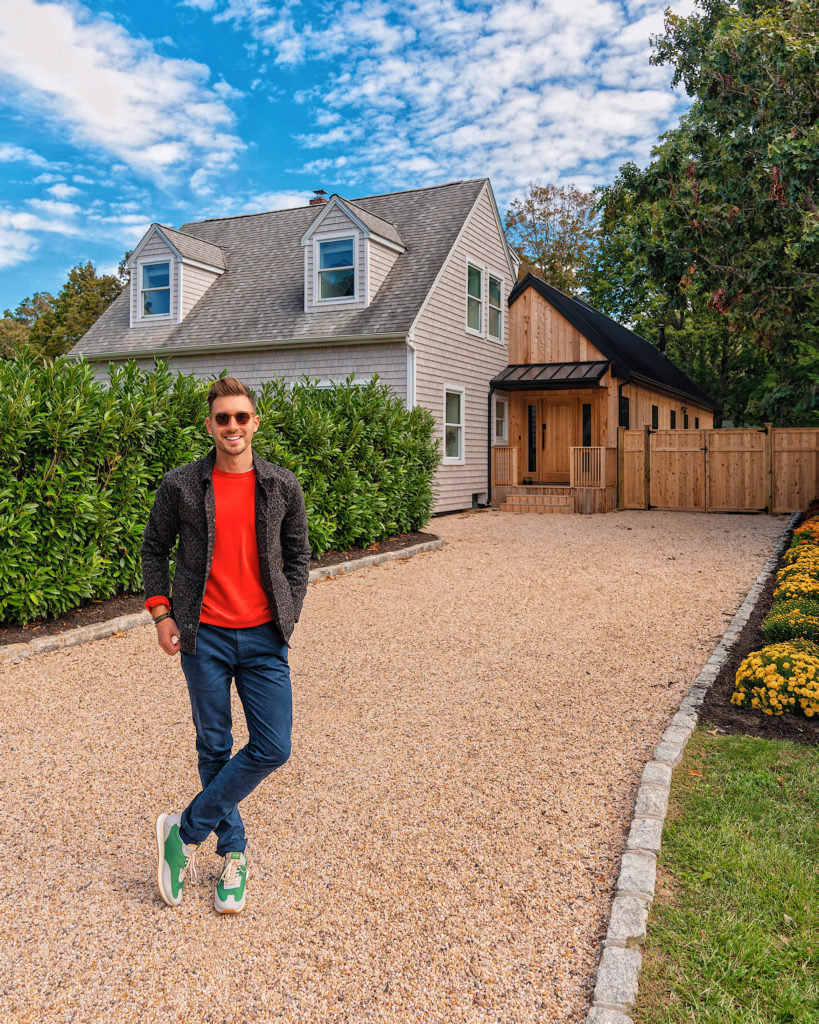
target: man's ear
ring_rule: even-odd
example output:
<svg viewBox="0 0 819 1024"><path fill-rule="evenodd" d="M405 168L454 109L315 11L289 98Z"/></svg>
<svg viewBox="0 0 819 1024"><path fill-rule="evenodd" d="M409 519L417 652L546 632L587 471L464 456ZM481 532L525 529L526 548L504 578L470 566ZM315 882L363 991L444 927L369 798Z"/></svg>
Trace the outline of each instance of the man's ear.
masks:
<svg viewBox="0 0 819 1024"><path fill-rule="evenodd" d="M211 436L213 435L212 422L210 417L206 417L205 422L206 427L207 431Z"/></svg>

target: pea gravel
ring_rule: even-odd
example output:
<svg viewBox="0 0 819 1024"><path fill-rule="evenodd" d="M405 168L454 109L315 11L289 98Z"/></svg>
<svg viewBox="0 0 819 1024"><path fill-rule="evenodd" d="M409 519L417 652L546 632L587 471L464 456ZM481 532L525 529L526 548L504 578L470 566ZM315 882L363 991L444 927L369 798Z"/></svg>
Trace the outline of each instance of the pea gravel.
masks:
<svg viewBox="0 0 819 1024"><path fill-rule="evenodd" d="M200 872L178 909L167 908L155 893L153 825L156 813L181 809L198 786L188 698L178 661L159 652L151 625L0 668L3 732L0 795L4 818L0 849L5 870L0 957L0 1019L17 1024L144 1022L327 1024L331 1022L478 1024L580 1023L586 1014L640 775L671 715L740 604L782 530L782 518L629 511L602 516L518 516L488 511L435 520L444 549L311 585L291 650L295 700L294 757L242 805L251 841L248 907L241 916L216 916L211 903L219 866L212 837L199 854ZM236 743L247 736L237 701Z"/></svg>

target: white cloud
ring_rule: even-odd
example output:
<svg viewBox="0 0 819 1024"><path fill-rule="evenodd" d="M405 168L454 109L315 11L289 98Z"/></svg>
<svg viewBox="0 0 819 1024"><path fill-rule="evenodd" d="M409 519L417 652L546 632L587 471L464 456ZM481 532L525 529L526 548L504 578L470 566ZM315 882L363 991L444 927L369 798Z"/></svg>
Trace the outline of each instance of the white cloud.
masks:
<svg viewBox="0 0 819 1024"><path fill-rule="evenodd" d="M27 232L14 228L10 223L4 211L0 209L0 268L7 268L33 258L38 248L38 244L36 238Z"/></svg>
<svg viewBox="0 0 819 1024"><path fill-rule="evenodd" d="M45 190L57 199L66 199L72 196L79 194L81 190L64 182L59 182Z"/></svg>
<svg viewBox="0 0 819 1024"><path fill-rule="evenodd" d="M307 128L296 140L307 150L320 151L298 171L333 176L334 183L364 181L395 187L424 184L456 177L491 176L498 192L508 195L523 181L608 181L622 162L646 154L659 133L672 124L686 102L670 90L668 69L651 67L649 37L662 30L664 0L571 0L407 0L399 6L380 0L328 0L318 21L315 7L292 0L222 0L213 17L247 29L258 44L269 49L277 65L303 65L305 84L294 98L307 108Z"/></svg>
<svg viewBox="0 0 819 1024"><path fill-rule="evenodd" d="M0 144L0 162L24 162L39 167L48 167L49 163L38 154L31 150L12 144Z"/></svg>
<svg viewBox="0 0 819 1024"><path fill-rule="evenodd" d="M129 168L155 178L194 165L206 174L216 173L231 165L243 143L231 130L235 118L220 93L208 85L209 68L192 60L161 57L147 40L131 37L123 28L75 3L36 3L32 0L16 0L14 18L5 18L0 29L0 74L16 86L34 113L47 109L51 118L67 126L77 143L90 144L112 154Z"/></svg>

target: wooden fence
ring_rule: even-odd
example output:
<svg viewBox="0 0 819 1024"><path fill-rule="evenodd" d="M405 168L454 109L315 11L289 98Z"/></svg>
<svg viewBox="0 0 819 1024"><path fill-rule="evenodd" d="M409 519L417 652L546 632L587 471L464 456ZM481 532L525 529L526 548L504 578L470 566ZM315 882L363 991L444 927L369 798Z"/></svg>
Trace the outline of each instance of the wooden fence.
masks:
<svg viewBox="0 0 819 1024"><path fill-rule="evenodd" d="M770 425L757 429L671 430L618 430L619 507L639 509L650 508L734 512L767 511L778 514L804 508L819 495L819 428L775 428Z"/></svg>

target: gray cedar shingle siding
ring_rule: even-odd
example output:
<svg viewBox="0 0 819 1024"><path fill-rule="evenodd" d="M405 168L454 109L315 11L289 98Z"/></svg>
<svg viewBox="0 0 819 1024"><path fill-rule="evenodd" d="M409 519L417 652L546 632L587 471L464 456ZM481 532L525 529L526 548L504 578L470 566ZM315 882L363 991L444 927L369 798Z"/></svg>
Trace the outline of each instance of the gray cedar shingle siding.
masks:
<svg viewBox="0 0 819 1024"><path fill-rule="evenodd" d="M319 206L185 224L180 232L222 247L228 271L219 277L181 323L129 328L127 287L72 351L72 355L112 357L142 352L162 354L163 350L230 348L231 344L275 345L277 341L406 335L486 181L482 179L353 200L356 206L395 226L406 247L366 309L304 312L304 254L300 240L321 211Z"/></svg>

